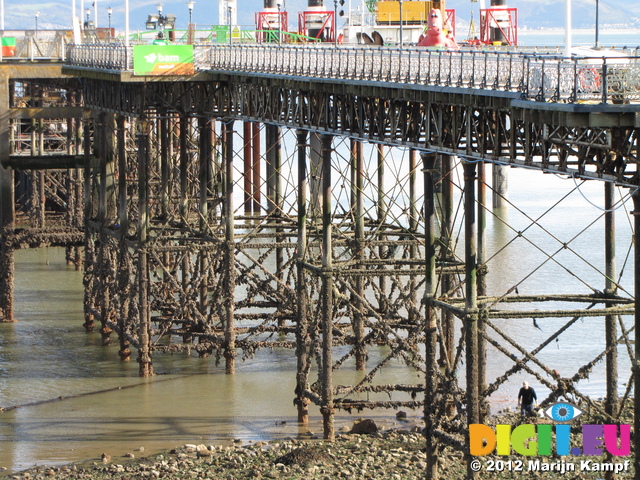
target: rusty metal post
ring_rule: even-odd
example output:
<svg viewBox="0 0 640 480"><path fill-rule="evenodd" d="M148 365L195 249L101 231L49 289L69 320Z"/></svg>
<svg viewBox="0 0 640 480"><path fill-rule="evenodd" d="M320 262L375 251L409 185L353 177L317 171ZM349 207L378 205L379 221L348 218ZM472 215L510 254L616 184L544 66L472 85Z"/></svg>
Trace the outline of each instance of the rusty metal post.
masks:
<svg viewBox="0 0 640 480"><path fill-rule="evenodd" d="M503 165L493 164L492 168L493 186L493 209L500 209L505 208L508 204L506 200L506 197L508 193L508 167Z"/></svg>
<svg viewBox="0 0 640 480"><path fill-rule="evenodd" d="M148 248L149 210L149 131L150 125L146 119L140 119L138 129L138 188L139 192L138 207L138 239L139 243L138 254L138 266L137 270L139 303L139 323L138 336L139 340L138 351L139 374L142 378L154 375L150 346L150 334L149 273L148 259L149 255Z"/></svg>
<svg viewBox="0 0 640 480"><path fill-rule="evenodd" d="M478 164L478 174L477 189L478 193L477 214L477 266L479 267L477 273L477 280L478 296L484 296L487 294L486 279L487 270L484 264L486 257L486 190L485 165L483 161ZM479 314L477 327L478 329L478 387L481 405L480 412L480 420L484 421L485 417L488 413L488 405L482 394L486 387L486 341L484 337L485 328L484 319Z"/></svg>
<svg viewBox="0 0 640 480"><path fill-rule="evenodd" d="M634 293L635 303L634 326L636 332L640 332L640 246L640 190L637 188L633 194L634 238ZM632 367L634 386L634 432L640 432L640 342L636 341L634 345L634 353L635 357L632 363ZM640 455L634 455L635 480L640 480ZM640 435L634 435L634 452L640 452Z"/></svg>
<svg viewBox="0 0 640 480"><path fill-rule="evenodd" d="M382 227L386 222L388 211L386 199L386 192L384 183L385 169L385 153L383 144L376 144L377 156L377 220L382 228L381 229L382 233L386 228ZM379 304L380 313L386 312L388 308L388 300L386 296L387 290L387 281L385 273L384 275L385 266L381 264L379 268L382 272L379 278L379 287L380 291ZM384 259L385 253L385 247L379 246L379 257ZM387 236L383 233L379 237L380 242L384 242Z"/></svg>
<svg viewBox="0 0 640 480"><path fill-rule="evenodd" d="M465 332L467 403L467 425L479 423L478 354L478 328L477 319L478 315L477 262L475 196L476 164L464 162L464 199L465 233ZM467 479L477 478L477 473L471 467L471 459L470 456L467 460Z"/></svg>
<svg viewBox="0 0 640 480"><path fill-rule="evenodd" d="M365 224L364 201L364 155L362 146L362 142L352 139L351 144L352 186L352 208L355 213L355 250L356 268L363 268L362 262L364 259L364 234ZM353 329L355 337L355 354L356 370L365 370L367 354L364 342L365 332L361 298L364 298L364 280L363 276L359 275L354 278L354 289L357 295L352 295L352 304L354 309L353 324Z"/></svg>
<svg viewBox="0 0 640 480"><path fill-rule="evenodd" d="M225 169L225 210L226 214L225 223L225 257L226 283L225 288L226 296L224 300L225 312L224 355L226 362L226 374L235 374L235 359L236 355L234 310L235 304L235 245L234 236L233 171L233 123L233 119L224 124L223 142Z"/></svg>
<svg viewBox="0 0 640 480"><path fill-rule="evenodd" d="M441 155L442 201L442 219L440 235L443 243L443 247L441 255L443 261L449 261L454 259L453 250L453 230L454 226L453 213L454 208L453 203L454 198L453 187L453 156L449 155ZM450 365L453 365L455 353L454 317L452 313L447 310L443 309L441 313L442 318L445 352L441 352L442 356L446 356ZM454 274L445 272L442 276L442 292L446 295L451 295L450 291L455 284Z"/></svg>
<svg viewBox="0 0 640 480"><path fill-rule="evenodd" d="M261 165L260 160L261 150L260 146L261 146L260 124L255 121L252 125L252 147L253 161L252 165L253 179L253 214L260 214L261 210Z"/></svg>
<svg viewBox="0 0 640 480"><path fill-rule="evenodd" d="M126 241L129 227L127 186L127 178L128 174L126 148L126 118L120 114L116 119L117 127L116 135L117 147L118 181L118 216L119 228L117 260L118 266L116 270L116 281L120 303L118 318L119 339L120 349L118 353L121 361L129 361L131 356L130 343L125 334L131 300L131 288L130 281L131 269L129 251Z"/></svg>
<svg viewBox="0 0 640 480"><path fill-rule="evenodd" d="M617 278L615 244L615 185L610 182L605 182L605 267L606 275L604 292L606 296L615 296L617 292ZM605 318L605 333L607 353L606 358L606 378L607 388L605 409L607 413L613 416L617 414L618 400L618 386L617 329L616 324L617 316L608 314Z"/></svg>
<svg viewBox="0 0 640 480"><path fill-rule="evenodd" d="M425 284L424 303L426 308L425 315L425 390L424 413L426 426L425 430L427 462L426 479L437 479L437 472L436 437L433 431L436 422L434 416L434 407L437 385L437 362L436 358L437 340L437 321L434 303L438 281L436 270L436 237L437 239L434 176L439 173L435 171L436 165L436 154L427 154L422 156L424 161L424 187L425 197L424 201L425 217Z"/></svg>
<svg viewBox="0 0 640 480"><path fill-rule="evenodd" d="M250 214L253 209L253 172L252 165L253 161L252 150L252 123L247 121L243 122L243 151L244 169L243 173L244 199L244 210L245 214Z"/></svg>
<svg viewBox="0 0 640 480"><path fill-rule="evenodd" d="M91 126L92 120L90 111L86 109L85 114L83 130L83 151L85 163L84 170L84 204L83 213L85 228L85 265L84 282L85 286L84 293L84 317L85 321L83 325L87 332L93 331L95 325L94 321L93 308L95 301L94 295L95 293L94 285L95 281L95 247L94 236L90 222L93 218L93 177L92 148Z"/></svg>
<svg viewBox="0 0 640 480"><path fill-rule="evenodd" d="M0 289L0 321L5 322L14 322L14 279L15 269L14 250L10 242L10 237L14 234L15 222L14 171L10 168L6 168L0 164L0 233L1 237L0 248ZM0 115L0 158L3 162L10 157L10 143L9 138L11 126L9 115ZM0 111L9 113L10 103L10 90L8 68L0 72Z"/></svg>
<svg viewBox="0 0 640 480"><path fill-rule="evenodd" d="M170 175L170 162L171 134L169 123L169 119L166 111L161 111L159 121L160 153L160 172L161 176L160 199L160 215L163 222L169 218L169 205L171 196L169 179Z"/></svg>
<svg viewBox="0 0 640 480"><path fill-rule="evenodd" d="M107 229L108 218L107 193L111 187L109 184L113 177L108 175L108 171L112 171L113 151L113 144L109 145L113 139L111 133L107 131L107 127L113 128L113 114L100 113L96 134L98 138L98 171L99 175L98 192L98 205L99 241L96 271L100 287L97 293L99 302L101 326L100 330L103 346L109 346L112 330L107 323L112 315L111 306L111 286L108 281L108 272L112 267L109 254L109 243Z"/></svg>
<svg viewBox="0 0 640 480"><path fill-rule="evenodd" d="M302 394L309 388L308 377L310 363L309 340L309 320L306 273L303 263L306 259L307 237L307 194L308 190L307 169L307 131L299 129L297 133L298 173L298 232L296 258L297 264L297 277L296 282L297 308L296 343L297 371L296 382L296 401L298 413L298 422L304 425L308 425L309 407L310 400Z"/></svg>
<svg viewBox="0 0 640 480"><path fill-rule="evenodd" d="M198 153L198 160L199 196L200 232L203 236L207 235L210 227L208 221L209 215L208 202L210 197L212 172L211 164L212 158L212 122L209 118L203 117L198 117L199 144ZM197 255L200 266L200 270L201 274L198 289L199 293L198 308L203 317L207 318L208 306L208 277L207 273L208 267L208 252L203 249ZM203 349L199 355L208 355ZM229 211L227 210L225 215L229 216Z"/></svg>
<svg viewBox="0 0 640 480"><path fill-rule="evenodd" d="M604 294L609 297L617 295L617 280L615 246L615 184L606 181L604 185L605 213L605 285ZM617 315L605 315L605 338L607 351L606 358L606 383L607 387L606 394L605 411L612 416L616 416L618 407L618 362L617 347L618 343L617 336ZM605 480L613 480L617 477L614 472L606 471L604 476ZM613 461L613 457L608 453L606 461Z"/></svg>
<svg viewBox="0 0 640 480"><path fill-rule="evenodd" d="M322 256L322 298L321 302L322 308L321 320L322 342L322 407L324 438L330 441L335 440L334 415L334 398L332 373L333 361L332 351L333 337L333 295L334 281L332 267L332 210L331 177L332 135L321 134L322 150L322 190L323 206L322 210L323 226L322 243L323 247Z"/></svg>
<svg viewBox="0 0 640 480"><path fill-rule="evenodd" d="M281 207L281 174L280 170L281 162L281 126L266 124L267 135L266 139L267 143L266 147L267 151L267 195L268 201L267 212L279 211Z"/></svg>
<svg viewBox="0 0 640 480"><path fill-rule="evenodd" d="M417 186L416 186L418 167L419 152L412 148L409 153L409 215L408 224L412 237L418 238L418 227L419 211L417 203ZM417 315L416 292L416 278L412 275L409 280L409 291L411 306L408 313L408 320L410 324L415 324L419 316ZM409 255L412 262L416 259L418 250L416 245L412 244L409 250ZM409 269L414 269L413 263Z"/></svg>

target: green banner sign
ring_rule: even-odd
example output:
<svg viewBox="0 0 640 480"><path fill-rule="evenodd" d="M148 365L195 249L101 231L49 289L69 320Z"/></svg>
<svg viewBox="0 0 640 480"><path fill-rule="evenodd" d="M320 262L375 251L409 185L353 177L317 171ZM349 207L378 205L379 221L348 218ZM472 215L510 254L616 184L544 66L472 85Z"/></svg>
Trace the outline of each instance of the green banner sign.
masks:
<svg viewBox="0 0 640 480"><path fill-rule="evenodd" d="M193 45L134 45L134 75L191 75L195 74L193 52Z"/></svg>
<svg viewBox="0 0 640 480"><path fill-rule="evenodd" d="M2 56L14 56L16 51L16 37L1 37Z"/></svg>

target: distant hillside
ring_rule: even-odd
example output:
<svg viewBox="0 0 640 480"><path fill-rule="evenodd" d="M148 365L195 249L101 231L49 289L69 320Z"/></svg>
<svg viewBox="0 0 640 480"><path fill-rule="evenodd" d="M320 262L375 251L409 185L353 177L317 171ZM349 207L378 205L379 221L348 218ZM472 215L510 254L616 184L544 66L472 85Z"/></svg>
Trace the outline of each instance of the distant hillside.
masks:
<svg viewBox="0 0 640 480"><path fill-rule="evenodd" d="M24 0L17 6L7 4L5 10L5 29L35 29L35 13L39 11L39 28L69 28L71 24L71 6L69 0L49 0L45 2L34 0ZM560 28L564 26L564 0L515 0L511 3L507 0L508 6L518 8L519 25L529 28ZM599 0L600 26L605 27L625 26L640 28L640 3L636 0ZM582 0L578 2L573 0L573 20L572 24L574 28L592 28L595 23L595 0ZM193 19L197 24L205 27L219 23L218 14L218 1L202 0L195 0ZM109 6L113 7L112 26L120 30L124 28L124 6L122 0L99 0L98 8L99 26L107 27L108 19L106 10ZM156 12L155 3L147 0L130 0L130 27L132 31L143 30L147 15ZM472 14L477 24L480 3L467 0L449 0L446 7L456 9L458 21L462 28L468 25ZM238 22L242 25L250 26L255 24L255 13L262 10L264 6L264 0L238 0ZM188 21L188 12L185 0L162 2L163 12L177 15L176 28L185 28ZM297 28L297 13L306 9L308 0L280 0L283 9L289 13L289 23L292 28ZM93 0L84 0L82 7L91 9L91 20L94 15ZM326 9L333 10L335 3L331 0L324 0ZM351 2L354 6L361 3L357 0L346 0L345 8ZM81 0L76 0L79 13L81 9ZM81 20L86 20L84 11ZM490 5L490 0L486 0L486 6Z"/></svg>

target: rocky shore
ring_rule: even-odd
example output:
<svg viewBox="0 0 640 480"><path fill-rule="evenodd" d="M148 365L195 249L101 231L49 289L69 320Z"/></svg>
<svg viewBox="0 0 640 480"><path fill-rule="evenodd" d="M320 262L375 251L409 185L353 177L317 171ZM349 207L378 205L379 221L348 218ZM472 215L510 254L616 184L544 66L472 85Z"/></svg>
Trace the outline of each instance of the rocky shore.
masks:
<svg viewBox="0 0 640 480"><path fill-rule="evenodd" d="M115 459L104 453L102 459L90 465L73 465L58 467L39 467L4 477L16 480L60 479L105 480L171 479L180 480L208 479L213 480L253 480L268 479L291 480L331 480L343 478L359 479L423 480L426 467L425 440L418 427L411 430L393 430L368 434L339 434L335 442L330 443L318 440L290 439L280 442L257 442L244 445L238 444L230 446L185 445L167 453L146 458L135 458L134 452Z"/></svg>
<svg viewBox="0 0 640 480"><path fill-rule="evenodd" d="M197 480L263 480L267 479L290 480L330 480L339 479L366 480L421 480L425 478L427 460L422 429L416 426L379 431L371 419L354 423L350 431L340 433L334 442L325 442L314 438L312 434L283 441L241 444L239 440L229 446L186 445L159 455L144 457L144 451L129 452L112 458L107 452L90 464L77 464L58 467L38 467L19 473L0 475L11 480L47 480L51 479L88 480ZM478 478L495 480L502 479L518 480L545 479L580 480L605 478L605 472L582 469L583 456L555 457L492 456L475 458L480 466ZM467 465L462 453L445 450L438 458L438 468L442 479L463 480L466 474ZM600 456L596 461L622 465L628 460L631 465L618 473L616 479L631 479L634 475L632 456L609 459ZM502 415L500 422L515 425L518 421L517 414ZM545 466L554 466L563 470L544 471ZM575 471L564 467L574 463ZM530 459L538 468L531 468Z"/></svg>

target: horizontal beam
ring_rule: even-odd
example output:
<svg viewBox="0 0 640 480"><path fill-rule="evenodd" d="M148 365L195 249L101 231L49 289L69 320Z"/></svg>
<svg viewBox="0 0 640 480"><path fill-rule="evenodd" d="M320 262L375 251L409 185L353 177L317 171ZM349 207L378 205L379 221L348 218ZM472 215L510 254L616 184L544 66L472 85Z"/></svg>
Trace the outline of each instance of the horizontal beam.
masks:
<svg viewBox="0 0 640 480"><path fill-rule="evenodd" d="M9 111L9 119L58 119L79 118L83 118L84 107L53 107L31 108L11 108Z"/></svg>
<svg viewBox="0 0 640 480"><path fill-rule="evenodd" d="M12 168L16 170L36 170L59 169L66 169L84 167L86 157L83 155L53 155L31 156L12 155L8 159L2 160L2 166L6 168ZM89 157L92 164L96 157Z"/></svg>

